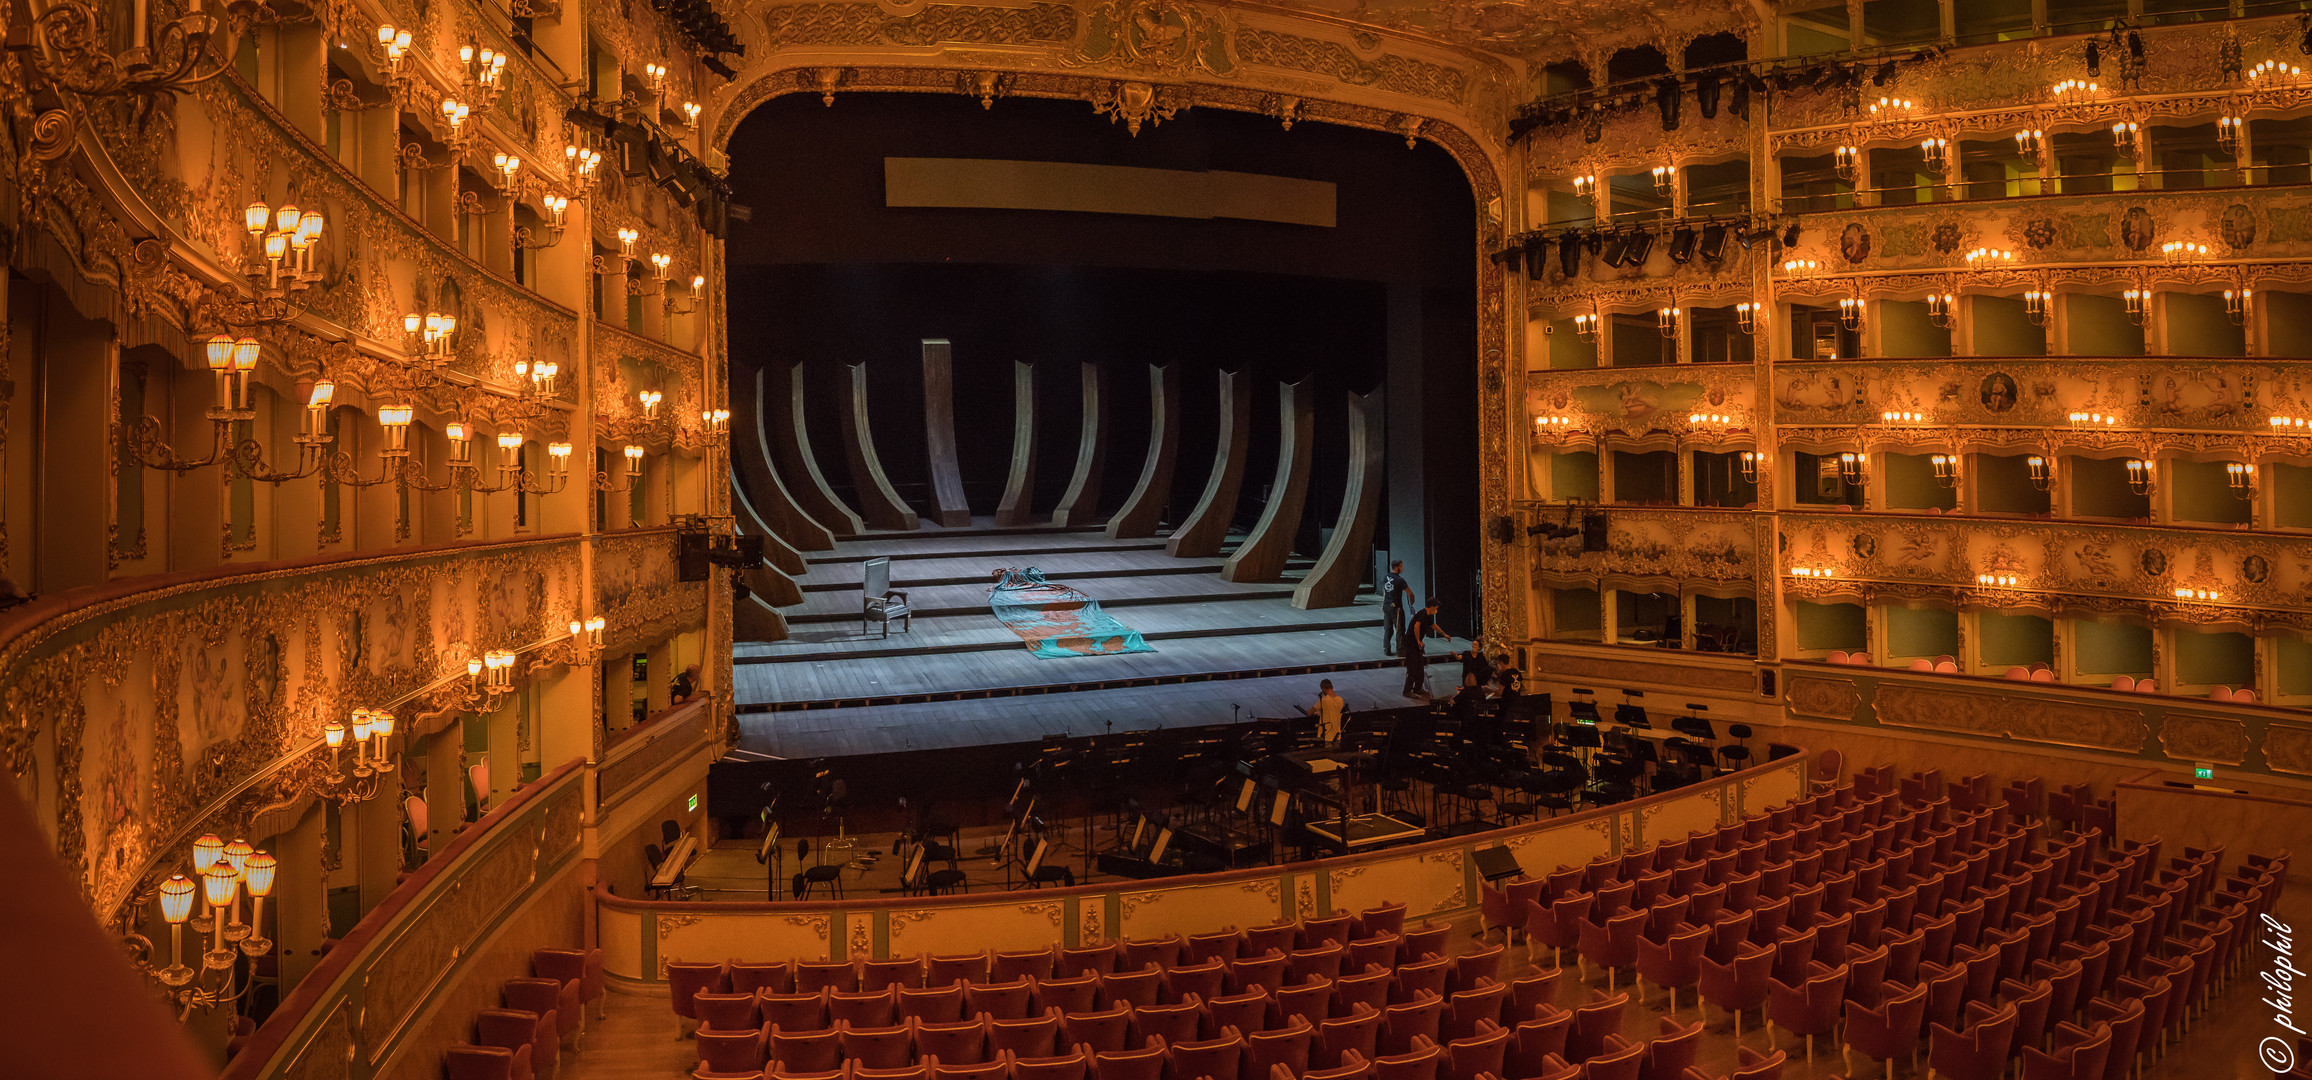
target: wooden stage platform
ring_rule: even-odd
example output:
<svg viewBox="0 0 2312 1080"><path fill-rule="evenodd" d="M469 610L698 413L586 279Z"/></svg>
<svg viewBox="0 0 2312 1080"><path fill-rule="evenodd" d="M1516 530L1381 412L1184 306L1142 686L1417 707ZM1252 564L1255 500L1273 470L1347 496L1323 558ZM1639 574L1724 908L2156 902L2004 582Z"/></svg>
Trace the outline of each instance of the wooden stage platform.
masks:
<svg viewBox="0 0 2312 1080"><path fill-rule="evenodd" d="M1348 607L1303 611L1291 606L1292 591L1308 560L1292 559L1279 583L1233 583L1219 577L1223 558L1170 558L1161 539L1111 540L1098 531L1046 528L999 530L983 518L973 530L926 527L913 533L868 533L809 557L801 604L783 608L792 636L786 642L737 644L734 657L742 756L820 757L1032 742L1052 734L1086 735L1296 714L1315 698L1319 679L1332 678L1353 709L1403 706L1401 667L1381 652L1381 601L1367 589ZM1031 565L1089 594L1154 647L1155 652L1059 659L1037 658L991 614L987 595L997 568ZM895 588L906 591L915 613L912 632L861 630L860 560L890 555Z"/></svg>

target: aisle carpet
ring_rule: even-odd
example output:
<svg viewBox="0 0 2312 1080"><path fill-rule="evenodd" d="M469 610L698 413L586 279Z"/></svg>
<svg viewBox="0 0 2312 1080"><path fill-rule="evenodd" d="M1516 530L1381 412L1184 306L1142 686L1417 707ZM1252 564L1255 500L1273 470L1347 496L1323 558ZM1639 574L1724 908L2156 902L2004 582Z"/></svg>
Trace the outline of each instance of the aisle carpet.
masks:
<svg viewBox="0 0 2312 1080"><path fill-rule="evenodd" d="M1043 658L1106 655L1155 651L1140 635L1105 613L1097 600L1075 588L1045 580L1042 570L1032 567L997 569L996 582L990 589L990 601L995 617L1022 639L1032 653Z"/></svg>

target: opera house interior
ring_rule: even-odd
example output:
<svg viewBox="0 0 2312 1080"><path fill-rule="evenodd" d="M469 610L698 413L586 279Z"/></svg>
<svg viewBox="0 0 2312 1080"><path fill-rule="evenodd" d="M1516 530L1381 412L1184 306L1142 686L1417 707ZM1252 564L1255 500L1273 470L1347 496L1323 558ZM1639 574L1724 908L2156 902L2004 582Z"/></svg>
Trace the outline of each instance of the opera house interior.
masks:
<svg viewBox="0 0 2312 1080"><path fill-rule="evenodd" d="M2291 848L2312 826L2312 0L25 0L0 14L0 238L0 867L0 1076L197 1080L2173 1080L2312 1075Z"/></svg>

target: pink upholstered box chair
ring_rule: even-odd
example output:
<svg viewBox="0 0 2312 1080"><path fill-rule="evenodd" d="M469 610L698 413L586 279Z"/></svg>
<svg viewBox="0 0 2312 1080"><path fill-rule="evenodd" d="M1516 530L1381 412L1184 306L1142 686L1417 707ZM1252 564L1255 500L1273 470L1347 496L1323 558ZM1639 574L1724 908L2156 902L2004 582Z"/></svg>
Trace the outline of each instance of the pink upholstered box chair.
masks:
<svg viewBox="0 0 2312 1080"><path fill-rule="evenodd" d="M1964 1032L1955 1031L1939 1023L1931 1026L1930 1067L1938 1076L1956 1080L1997 1080L2005 1071L2015 1030L2016 1010L2011 1004L1995 1010L1982 1002L1971 1002L1967 1009L1968 1024Z"/></svg>
<svg viewBox="0 0 2312 1080"><path fill-rule="evenodd" d="M1886 1063L1886 1076L1891 1079L1894 1073L1894 1060L1899 1057L1915 1058L1923 1029L1927 999L1927 986L1920 984L1908 988L1888 987L1875 1007L1850 1000L1845 1009L1846 1025L1841 1053L1843 1067L1849 1050Z"/></svg>
<svg viewBox="0 0 2312 1080"><path fill-rule="evenodd" d="M1811 1068L1814 1036L1831 1033L1838 1024L1844 1002L1849 973L1845 965L1832 969L1816 963L1810 966L1802 981L1795 986L1776 978L1770 979L1766 1012L1770 1042L1775 1028L1780 1027L1805 1038L1808 1062Z"/></svg>
<svg viewBox="0 0 2312 1080"><path fill-rule="evenodd" d="M1720 963L1705 956L1700 966L1699 991L1702 1000L1733 1015L1735 1038L1741 1038L1742 1013L1765 1005L1775 953L1764 946L1743 944L1730 962Z"/></svg>

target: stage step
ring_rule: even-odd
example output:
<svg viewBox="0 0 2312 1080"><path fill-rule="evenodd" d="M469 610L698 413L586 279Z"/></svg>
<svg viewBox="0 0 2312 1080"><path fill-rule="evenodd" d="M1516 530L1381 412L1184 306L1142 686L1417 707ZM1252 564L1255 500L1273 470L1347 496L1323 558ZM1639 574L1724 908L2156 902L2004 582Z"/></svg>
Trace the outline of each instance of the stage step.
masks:
<svg viewBox="0 0 2312 1080"><path fill-rule="evenodd" d="M1207 683L1287 678L1314 679L1337 673L1371 671L1401 668L1401 661L1393 659L1369 659L1295 665L1274 665L1258 668L1204 670L1161 675L1082 680L1074 682L994 686L978 686L866 696L844 696L741 703L736 710L741 713L790 713L837 709L882 708L893 706L954 704L1008 698L1033 698L1059 694L1086 694ZM1314 685L1308 687L1313 698Z"/></svg>
<svg viewBox="0 0 2312 1080"><path fill-rule="evenodd" d="M1161 549L1124 549L1105 547L1073 552L1052 551L975 554L951 557L894 559L891 565L894 587L902 589L955 584L992 584L995 568L1035 565L1054 581L1142 576L1217 573L1224 561L1219 559L1182 559L1166 556ZM797 581L804 591L859 590L862 581L859 563L813 564ZM1304 571L1313 565L1313 559L1295 556L1287 562L1287 568Z"/></svg>
<svg viewBox="0 0 2312 1080"><path fill-rule="evenodd" d="M1290 600L1296 587L1298 574L1276 582L1239 583L1226 581L1215 574L1158 576L1146 575L1111 578L1086 591L1107 608L1120 611L1152 606L1224 602L1257 599ZM909 603L918 618L974 615L993 619L988 598L992 579L961 584L908 588ZM791 626L819 623L853 621L860 617L861 601L856 592L831 590L804 593L804 603L780 609Z"/></svg>
<svg viewBox="0 0 2312 1080"><path fill-rule="evenodd" d="M838 539L835 551L811 554L807 561L814 563L858 562L873 556L888 556L898 560L976 556L1011 553L1074 552L1165 548L1163 537L1110 541L1098 530L1001 531L955 530L939 533L897 533L866 537Z"/></svg>

